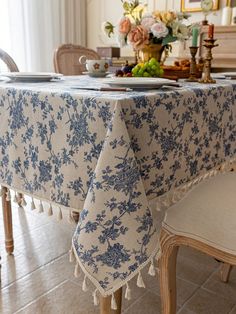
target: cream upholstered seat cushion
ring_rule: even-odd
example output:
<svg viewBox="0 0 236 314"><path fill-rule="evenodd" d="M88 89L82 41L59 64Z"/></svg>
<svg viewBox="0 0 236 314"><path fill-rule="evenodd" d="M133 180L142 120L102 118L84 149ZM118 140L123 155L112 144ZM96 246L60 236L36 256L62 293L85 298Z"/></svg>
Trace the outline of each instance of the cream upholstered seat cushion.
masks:
<svg viewBox="0 0 236 314"><path fill-rule="evenodd" d="M220 174L215 177L202 182L192 190L179 202L168 209L163 223L163 227L175 234L184 236L198 240L228 253L236 255L236 173L232 172L224 174Z"/></svg>

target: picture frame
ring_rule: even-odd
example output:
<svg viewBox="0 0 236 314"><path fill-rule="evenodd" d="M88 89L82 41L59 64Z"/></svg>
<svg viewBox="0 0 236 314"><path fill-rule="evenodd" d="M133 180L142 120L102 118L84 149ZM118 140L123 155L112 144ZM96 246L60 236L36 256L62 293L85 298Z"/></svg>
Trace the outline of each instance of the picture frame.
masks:
<svg viewBox="0 0 236 314"><path fill-rule="evenodd" d="M200 12L202 11L201 6L201 0L181 0L181 11L184 12ZM219 0L213 0L214 4L213 5L213 9L214 11L219 9Z"/></svg>

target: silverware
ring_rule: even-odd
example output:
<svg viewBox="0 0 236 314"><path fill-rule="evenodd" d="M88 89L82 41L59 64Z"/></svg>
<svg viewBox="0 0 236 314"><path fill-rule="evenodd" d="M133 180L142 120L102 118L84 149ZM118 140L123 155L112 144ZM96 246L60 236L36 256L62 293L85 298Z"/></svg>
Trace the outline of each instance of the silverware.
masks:
<svg viewBox="0 0 236 314"><path fill-rule="evenodd" d="M83 87L77 86L74 86L70 87L71 89L86 90L104 91L117 91L124 92L133 91L133 89L129 88L120 88L104 87Z"/></svg>

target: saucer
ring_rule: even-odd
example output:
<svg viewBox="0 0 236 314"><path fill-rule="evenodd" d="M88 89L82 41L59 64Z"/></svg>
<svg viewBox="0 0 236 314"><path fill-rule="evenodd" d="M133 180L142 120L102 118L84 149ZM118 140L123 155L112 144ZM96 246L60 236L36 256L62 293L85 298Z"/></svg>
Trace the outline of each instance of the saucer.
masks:
<svg viewBox="0 0 236 314"><path fill-rule="evenodd" d="M105 77L109 74L111 73L109 72L91 72L85 71L87 72L82 72L82 74L87 75L89 75L91 77Z"/></svg>

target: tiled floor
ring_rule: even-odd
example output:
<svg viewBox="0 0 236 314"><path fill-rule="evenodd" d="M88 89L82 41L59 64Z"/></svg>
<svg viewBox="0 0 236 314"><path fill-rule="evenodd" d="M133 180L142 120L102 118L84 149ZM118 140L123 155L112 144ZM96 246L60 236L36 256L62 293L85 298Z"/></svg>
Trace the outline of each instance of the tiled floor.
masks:
<svg viewBox="0 0 236 314"><path fill-rule="evenodd" d="M14 225L15 251L14 256L7 256L4 249L3 222L0 214L0 247L2 259L2 276L0 300L0 313L5 314L19 313L24 314L86 314L99 313L98 307L94 307L92 302L91 291L86 293L82 292L81 287L83 278L82 274L77 278L73 277L74 265L68 262L68 251L70 247L71 239L75 226L68 224L65 220L58 223L54 217L49 217L45 214L39 214L28 209L24 210L13 207ZM220 282L217 273L220 265L213 259L190 249L185 248L180 250L177 269L178 313L185 314L195 313L218 314L236 314L236 269L231 273L230 282L226 284ZM123 314L156 314L161 312L160 297L160 292L157 279L147 275L147 271L143 271L143 276L147 289L136 288L135 280L131 283L132 293L132 301L123 300Z"/></svg>

